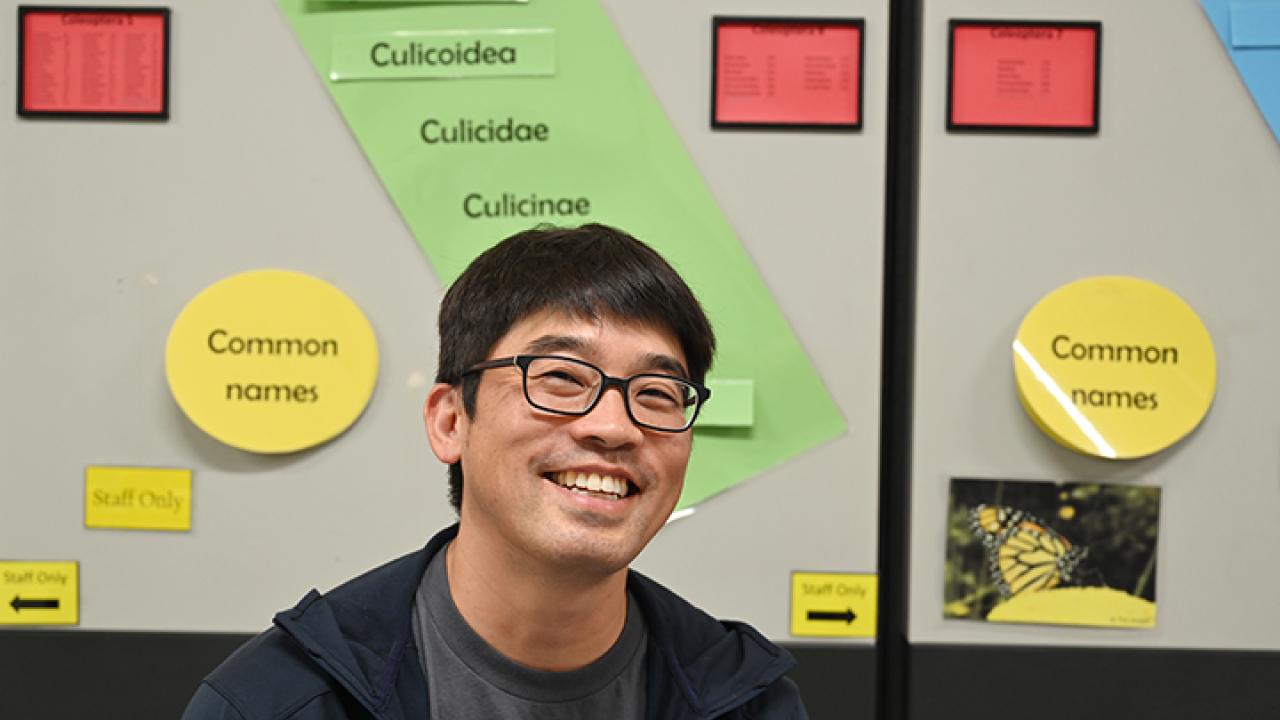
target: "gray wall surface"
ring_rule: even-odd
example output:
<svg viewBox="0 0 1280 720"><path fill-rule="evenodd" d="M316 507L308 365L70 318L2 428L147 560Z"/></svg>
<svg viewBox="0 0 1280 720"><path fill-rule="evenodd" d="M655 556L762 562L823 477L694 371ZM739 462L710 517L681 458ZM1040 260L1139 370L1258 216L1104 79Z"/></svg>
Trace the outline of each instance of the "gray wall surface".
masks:
<svg viewBox="0 0 1280 720"><path fill-rule="evenodd" d="M4 520L0 524L0 558L80 560L82 629L254 631L312 587L324 589L417 546L454 517L445 500L444 468L431 455L421 427L421 405L435 365L434 317L443 288L393 207L276 5L265 0L173 1L171 119L165 123L0 119L0 427ZM710 18L714 13L777 14L776 3L611 2L605 7L847 420L849 433L714 498L661 532L637 565L714 614L748 620L774 639L788 637L791 570L875 571L887 2L788 2L786 14L866 18L864 129L856 134L712 132L708 129ZM266 266L298 270L332 282L360 305L377 333L382 358L378 386L364 415L346 434L320 448L282 457L254 456L223 446L188 423L171 399L162 370L165 338L180 309L200 290L231 274ZM178 534L84 529L83 467L102 464L186 467L195 470L193 530ZM0 97L14 97L14 52L0 54ZM0 37L15 39L16 2L0 4Z"/></svg>
<svg viewBox="0 0 1280 720"><path fill-rule="evenodd" d="M925 3L923 77L909 634L912 642L1280 649L1273 553L1280 510L1280 434L1273 406L1280 384L1267 359L1280 342L1274 316L1280 297L1273 275L1280 258L1274 238L1280 226L1278 147L1199 4L1193 0L1072 3L958 0ZM1129 483L1163 487L1157 581L1158 626L1150 631L995 625L942 619L943 556L948 480L953 477ZM1146 459L1121 463L1089 458L1060 447L1034 427L1016 398L1010 346L1023 316L1042 296L1065 283L1092 275L1132 275L1152 280L1178 293L1200 315L1215 342L1219 390L1202 426L1176 446ZM949 134L945 132L947 22L949 18L1101 20L1103 27L1100 134L1086 137Z"/></svg>

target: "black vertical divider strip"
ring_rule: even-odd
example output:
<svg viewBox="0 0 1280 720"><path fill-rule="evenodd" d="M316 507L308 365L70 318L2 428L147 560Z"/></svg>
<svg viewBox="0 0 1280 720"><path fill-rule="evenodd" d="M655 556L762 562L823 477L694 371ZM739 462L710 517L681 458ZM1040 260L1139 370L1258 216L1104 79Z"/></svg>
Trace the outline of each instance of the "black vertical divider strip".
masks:
<svg viewBox="0 0 1280 720"><path fill-rule="evenodd" d="M878 720L905 720L908 716L908 653L907 630L910 509L911 430L913 394L917 229L922 37L922 0L890 0L887 114L887 135L884 268L881 371L880 472L878 555L879 588L876 657L877 674L876 713Z"/></svg>

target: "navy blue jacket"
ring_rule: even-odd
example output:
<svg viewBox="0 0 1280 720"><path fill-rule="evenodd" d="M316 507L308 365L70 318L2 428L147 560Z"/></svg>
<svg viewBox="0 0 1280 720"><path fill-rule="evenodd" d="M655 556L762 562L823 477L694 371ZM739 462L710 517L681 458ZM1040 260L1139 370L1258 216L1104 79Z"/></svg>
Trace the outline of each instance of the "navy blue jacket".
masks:
<svg viewBox="0 0 1280 720"><path fill-rule="evenodd" d="M429 718L428 690L411 626L413 598L430 559L457 533L456 525L436 535L424 549L377 568L323 595L313 589L293 609L276 614L275 626L243 645L204 680L183 715L183 720L319 720L323 719L420 720ZM644 613L649 632L647 654L647 719L660 720L706 718L803 720L806 716L796 686L783 675L794 665L793 659L746 624L717 621L637 572L629 572L628 587Z"/></svg>

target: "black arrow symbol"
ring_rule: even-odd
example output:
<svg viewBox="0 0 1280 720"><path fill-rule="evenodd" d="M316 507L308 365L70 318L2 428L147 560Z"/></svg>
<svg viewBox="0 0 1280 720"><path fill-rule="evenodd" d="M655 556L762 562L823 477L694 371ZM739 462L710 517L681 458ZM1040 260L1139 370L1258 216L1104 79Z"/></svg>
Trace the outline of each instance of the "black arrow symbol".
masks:
<svg viewBox="0 0 1280 720"><path fill-rule="evenodd" d="M23 609L58 609L61 602L57 599L22 599L16 594L10 604L15 612L19 612Z"/></svg>
<svg viewBox="0 0 1280 720"><path fill-rule="evenodd" d="M807 616L808 620L833 620L838 621L843 620L847 624L851 624L854 619L856 619L856 615L850 608L843 611L820 611L814 610L808 611Z"/></svg>

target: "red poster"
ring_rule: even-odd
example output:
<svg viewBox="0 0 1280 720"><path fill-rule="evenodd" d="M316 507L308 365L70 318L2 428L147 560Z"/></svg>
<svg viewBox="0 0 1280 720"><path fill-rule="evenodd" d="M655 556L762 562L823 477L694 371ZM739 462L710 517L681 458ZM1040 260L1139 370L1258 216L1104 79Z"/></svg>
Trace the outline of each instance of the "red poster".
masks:
<svg viewBox="0 0 1280 720"><path fill-rule="evenodd" d="M862 19L819 20L764 18L714 18L713 127L814 128L858 129L861 125Z"/></svg>
<svg viewBox="0 0 1280 720"><path fill-rule="evenodd" d="M154 117L163 118L168 116L167 73L169 9L163 8L78 8L29 6L20 8L20 57L18 113L27 116Z"/></svg>
<svg viewBox="0 0 1280 720"><path fill-rule="evenodd" d="M1100 23L993 22L956 20L951 22L951 57L948 129L1015 129L1090 132L1097 131Z"/></svg>

